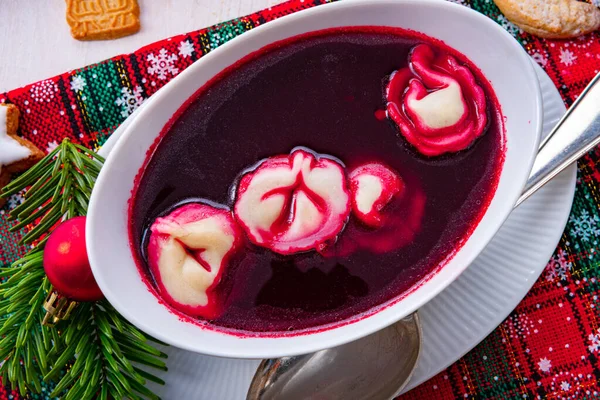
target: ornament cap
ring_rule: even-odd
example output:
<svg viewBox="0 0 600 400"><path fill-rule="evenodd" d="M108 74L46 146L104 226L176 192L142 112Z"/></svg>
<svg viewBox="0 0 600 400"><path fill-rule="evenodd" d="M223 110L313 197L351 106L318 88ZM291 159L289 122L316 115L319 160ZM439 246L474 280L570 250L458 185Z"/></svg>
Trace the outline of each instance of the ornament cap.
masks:
<svg viewBox="0 0 600 400"><path fill-rule="evenodd" d="M43 306L46 311L46 313L42 322L42 325L52 327L62 320L67 320L77 304L77 302L60 295L55 290L49 292Z"/></svg>

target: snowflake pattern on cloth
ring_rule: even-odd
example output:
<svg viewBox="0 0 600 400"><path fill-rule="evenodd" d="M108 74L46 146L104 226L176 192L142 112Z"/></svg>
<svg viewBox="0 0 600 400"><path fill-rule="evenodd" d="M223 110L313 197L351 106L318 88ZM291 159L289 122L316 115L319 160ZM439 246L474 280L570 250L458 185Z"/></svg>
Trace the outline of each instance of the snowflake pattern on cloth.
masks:
<svg viewBox="0 0 600 400"><path fill-rule="evenodd" d="M162 48L157 55L151 53L147 56L147 60L152 64L148 68L148 73L152 75L156 75L158 79L162 80L166 80L168 74L175 76L180 70L174 65L178 58L176 54L170 54L166 49Z"/></svg>
<svg viewBox="0 0 600 400"><path fill-rule="evenodd" d="M600 223L600 218L596 215L590 215L589 210L584 209L580 212L579 216L571 215L569 220L572 224L571 233L573 236L577 237L586 242L592 238L600 235L600 226L597 225Z"/></svg>
<svg viewBox="0 0 600 400"><path fill-rule="evenodd" d="M191 57L194 52L194 50L193 43L188 40L187 40L180 42L179 50L179 54L183 57Z"/></svg>
<svg viewBox="0 0 600 400"><path fill-rule="evenodd" d="M573 52L566 48L561 48L560 53L560 62L566 66L570 66L574 64L577 59L577 57Z"/></svg>
<svg viewBox="0 0 600 400"><path fill-rule="evenodd" d="M78 92L83 90L86 84L86 82L84 78L76 75L77 76L73 76L73 77L70 84L71 90Z"/></svg>
<svg viewBox="0 0 600 400"><path fill-rule="evenodd" d="M549 372L552 367L551 360L547 359L549 358L544 357L537 363L540 371L545 372Z"/></svg>
<svg viewBox="0 0 600 400"><path fill-rule="evenodd" d="M593 395L597 396L597 391L595 395L588 388L588 381L593 377L589 374L586 376L581 373L577 374L569 371L562 371L554 375L548 391L552 394L552 399L569 400L580 400L584 395L589 396Z"/></svg>
<svg viewBox="0 0 600 400"><path fill-rule="evenodd" d="M600 349L600 328L595 332L597 333L590 333L588 337L588 339L590 342L588 349L591 353L597 353Z"/></svg>
<svg viewBox="0 0 600 400"><path fill-rule="evenodd" d="M567 261L566 257L568 256L564 250L560 249L553 255L546 267L546 281L554 281L557 277L561 280L567 280L569 271L572 269L572 262Z"/></svg>
<svg viewBox="0 0 600 400"><path fill-rule="evenodd" d="M130 115L141 105L142 105L145 99L142 95L142 90L140 86L137 86L133 91L127 87L123 87L121 90L121 96L114 102L122 108L121 114L124 118Z"/></svg>

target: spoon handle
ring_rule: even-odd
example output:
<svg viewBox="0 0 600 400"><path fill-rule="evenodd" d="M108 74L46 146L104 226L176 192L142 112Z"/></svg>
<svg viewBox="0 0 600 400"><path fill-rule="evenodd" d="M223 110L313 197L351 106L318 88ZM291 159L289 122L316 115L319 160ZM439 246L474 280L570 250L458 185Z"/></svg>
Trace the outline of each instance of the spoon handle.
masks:
<svg viewBox="0 0 600 400"><path fill-rule="evenodd" d="M543 142L541 146L522 194L515 206L517 206L567 167L600 143L600 74L597 74L592 80Z"/></svg>

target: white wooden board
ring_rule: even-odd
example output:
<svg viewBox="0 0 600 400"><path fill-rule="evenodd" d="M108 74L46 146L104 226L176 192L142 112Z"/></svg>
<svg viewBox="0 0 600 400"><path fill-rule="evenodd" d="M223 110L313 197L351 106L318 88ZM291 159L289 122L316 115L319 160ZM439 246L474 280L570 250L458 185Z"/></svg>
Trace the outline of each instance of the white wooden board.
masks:
<svg viewBox="0 0 600 400"><path fill-rule="evenodd" d="M0 92L6 91L123 53L129 53L145 45L170 36L195 30L223 21L248 14L281 2L283 0L138 0L141 11L141 30L134 35L116 40L84 42L74 40L71 36L65 18L65 0L0 0Z"/></svg>

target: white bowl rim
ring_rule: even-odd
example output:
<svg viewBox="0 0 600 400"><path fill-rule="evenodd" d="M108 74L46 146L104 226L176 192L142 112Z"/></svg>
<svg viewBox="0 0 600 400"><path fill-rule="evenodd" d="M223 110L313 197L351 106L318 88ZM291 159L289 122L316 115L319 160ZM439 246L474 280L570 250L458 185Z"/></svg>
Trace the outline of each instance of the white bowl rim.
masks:
<svg viewBox="0 0 600 400"><path fill-rule="evenodd" d="M102 258L101 249L94 246L100 220L95 211L100 205L93 192L89 207L89 216L86 231L88 239L88 252L94 275L100 287L116 310L140 329L165 342L180 348L214 356L242 358L270 358L308 353L343 344L380 330L415 311L444 289L462 273L488 243L495 232L507 218L521 192L513 192L506 200L506 204L496 216L497 225L494 232L477 236L477 248L465 255L465 261L462 265L447 269L451 262L444 266L445 276L440 278L440 271L408 295L402 294L403 299L381 308L367 317L350 321L348 325L342 325L321 331L314 331L295 336L273 337L238 337L222 332L216 332L246 343L231 348L216 346L210 343L193 343L174 340L165 332L157 329L155 325L140 320L137 314L131 311L120 295L112 290L106 276L99 265ZM280 29L283 25L331 10L364 6L368 4L396 6L403 4L446 8L474 19L479 19L514 46L515 56L523 67L522 73L535 89L535 113L532 117L536 134L533 145L536 150L541 132L542 105L539 84L527 54L512 36L489 18L466 7L445 1L434 0L346 0L342 2L325 4L285 16L244 33L241 37L247 40L259 35L266 35L269 30ZM205 55L153 95L131 122L115 145L96 183L97 188L107 187L112 168L111 160L126 147L127 139L138 127L143 119L151 114L154 108L159 106L164 97L189 75L232 47L242 42L238 37ZM401 311L390 312L409 297L413 299L412 304ZM534 150L524 162L527 172L531 169L535 156ZM522 188L526 182L527 173L515 179L514 184ZM253 347L258 341L268 342L268 345ZM475 231L467 241L472 242ZM463 253L464 246L457 254ZM209 331L197 328L203 332Z"/></svg>

